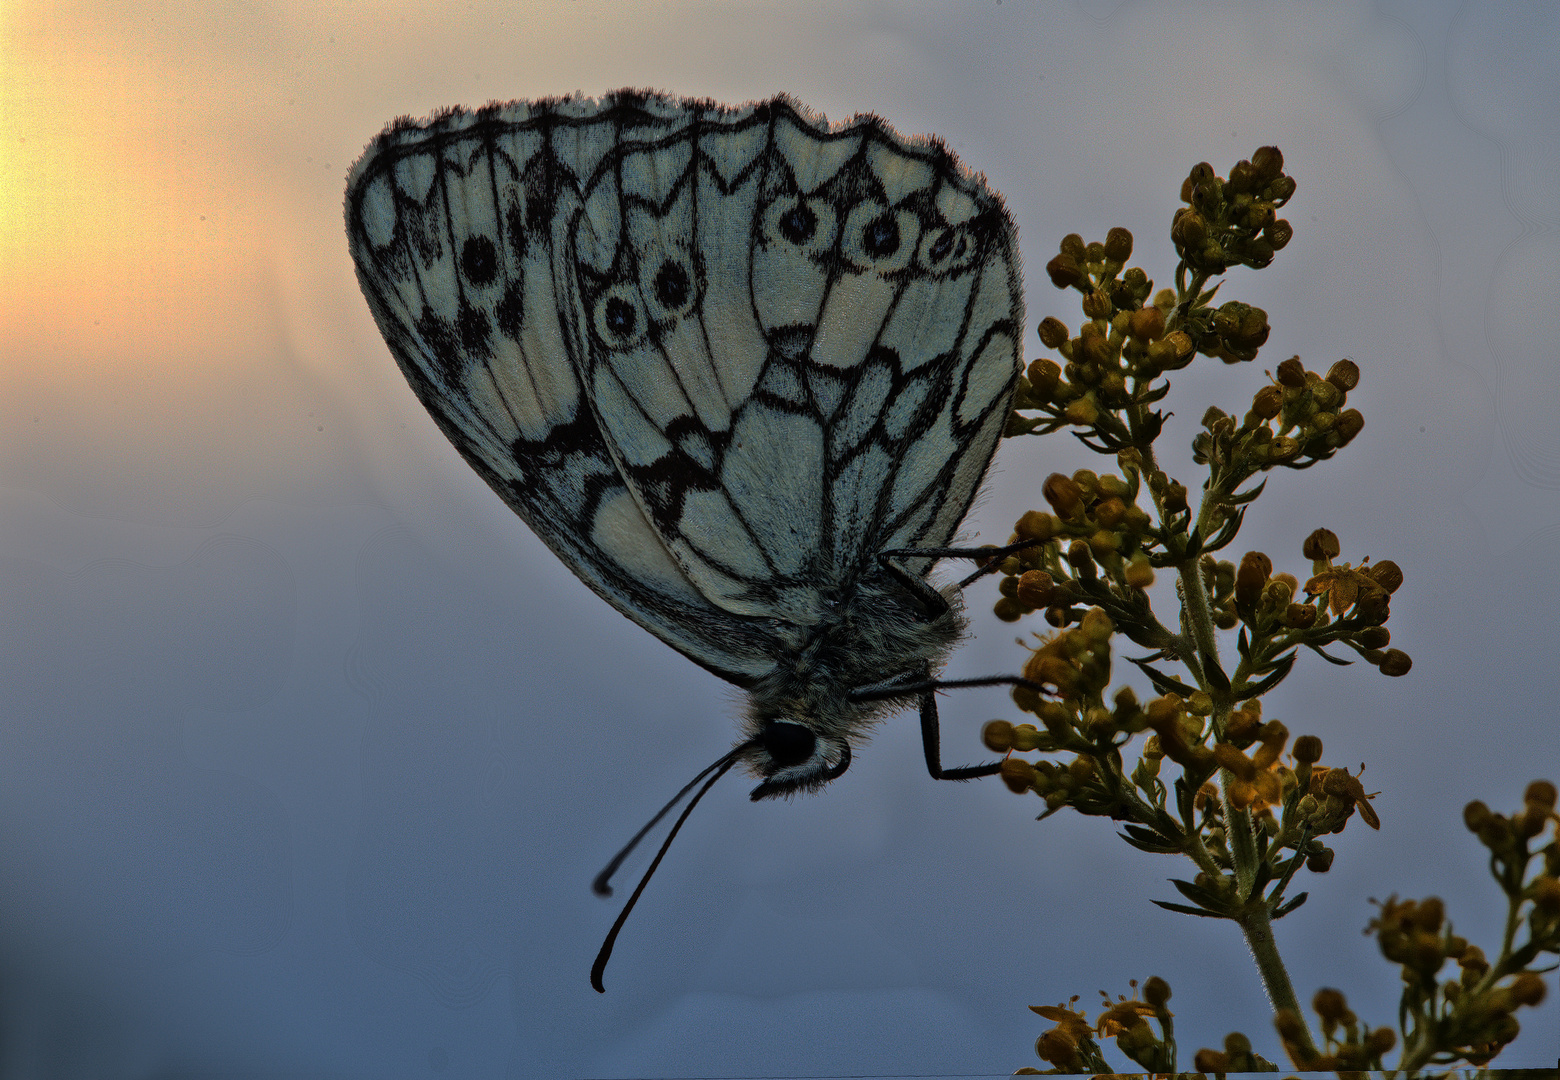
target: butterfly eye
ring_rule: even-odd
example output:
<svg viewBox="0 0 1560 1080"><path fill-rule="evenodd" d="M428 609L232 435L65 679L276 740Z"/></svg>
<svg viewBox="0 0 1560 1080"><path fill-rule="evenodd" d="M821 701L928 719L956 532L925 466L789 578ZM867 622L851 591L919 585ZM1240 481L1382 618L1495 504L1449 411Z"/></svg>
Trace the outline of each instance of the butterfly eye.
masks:
<svg viewBox="0 0 1560 1080"><path fill-rule="evenodd" d="M775 767L781 769L797 766L810 759L816 747L816 737L810 729L799 724L783 721L771 721L764 726L759 739Z"/></svg>
<svg viewBox="0 0 1560 1080"><path fill-rule="evenodd" d="M915 253L919 231L919 220L907 210L891 210L876 202L863 202L854 207L847 218L842 254L864 269L870 268L879 272L890 272L903 269Z"/></svg>
<svg viewBox="0 0 1560 1080"><path fill-rule="evenodd" d="M610 288L596 299L594 317L595 329L598 336L609 348L620 349L635 346L644 337L646 321L638 298L628 286L620 284Z"/></svg>

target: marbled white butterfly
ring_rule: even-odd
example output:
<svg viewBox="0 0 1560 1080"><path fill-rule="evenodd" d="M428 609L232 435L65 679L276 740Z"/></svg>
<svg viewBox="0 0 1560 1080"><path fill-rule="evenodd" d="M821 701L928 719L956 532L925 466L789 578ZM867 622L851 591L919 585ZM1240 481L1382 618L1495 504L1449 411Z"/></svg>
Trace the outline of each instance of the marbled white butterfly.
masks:
<svg viewBox="0 0 1560 1080"><path fill-rule="evenodd" d="M346 224L360 285L386 341L417 396L469 464L585 583L629 618L750 696L742 740L681 793L742 763L761 779L753 799L815 789L843 774L870 726L887 712L920 702L928 767L935 778L991 775L996 765L943 770L936 739L934 676L965 628L957 584L937 589L926 580L936 558L977 553L947 549L989 466L1019 371L1023 307L1014 226L999 197L935 139L906 139L870 115L833 126L786 97L737 108L624 90L605 97L516 102L392 123L350 171ZM599 984L613 929L592 978Z"/></svg>

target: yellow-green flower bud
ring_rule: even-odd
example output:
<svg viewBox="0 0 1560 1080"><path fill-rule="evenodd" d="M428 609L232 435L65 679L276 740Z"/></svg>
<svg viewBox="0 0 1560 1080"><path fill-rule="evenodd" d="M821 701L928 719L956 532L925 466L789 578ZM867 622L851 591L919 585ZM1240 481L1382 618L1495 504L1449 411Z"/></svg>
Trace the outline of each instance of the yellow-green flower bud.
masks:
<svg viewBox="0 0 1560 1080"><path fill-rule="evenodd" d="M1038 333L1042 344L1051 349L1056 349L1068 340L1069 334L1067 326L1060 320L1054 317L1048 316L1038 325Z"/></svg>
<svg viewBox="0 0 1560 1080"><path fill-rule="evenodd" d="M1532 892L1535 908L1540 912L1552 918L1560 914L1560 878L1541 876L1533 883Z"/></svg>
<svg viewBox="0 0 1560 1080"><path fill-rule="evenodd" d="M1535 1006L1541 1003L1546 995L1546 987L1541 976L1535 972L1525 971L1518 974L1513 980L1510 986L1511 999L1516 1005Z"/></svg>
<svg viewBox="0 0 1560 1080"><path fill-rule="evenodd" d="M1056 1027L1042 1034L1036 1041L1035 1048L1037 1056L1055 1066L1063 1072L1079 1072L1082 1061L1074 1041L1062 1027Z"/></svg>
<svg viewBox="0 0 1560 1080"><path fill-rule="evenodd" d="M1273 438L1268 448L1268 456L1271 461L1280 464L1284 464L1298 457L1303 448L1301 443L1293 437L1287 436L1278 436Z"/></svg>
<svg viewBox="0 0 1560 1080"><path fill-rule="evenodd" d="M1293 749L1293 755L1296 760L1308 764L1313 764L1321 759L1323 751L1323 745L1321 740L1313 735L1304 735L1296 738Z"/></svg>
<svg viewBox="0 0 1560 1080"><path fill-rule="evenodd" d="M1367 574L1388 593L1394 593L1401 585L1404 579L1403 573L1396 563L1390 560L1383 560L1369 567Z"/></svg>
<svg viewBox="0 0 1560 1080"><path fill-rule="evenodd" d="M1226 1053L1209 1048L1200 1048L1195 1052L1193 1064L1196 1070L1201 1073L1223 1075L1231 1070L1230 1058Z"/></svg>
<svg viewBox="0 0 1560 1080"><path fill-rule="evenodd" d="M1338 538L1331 530L1323 528L1313 531L1303 544L1303 555L1313 561L1329 561L1339 555L1341 548Z"/></svg>
<svg viewBox="0 0 1560 1080"><path fill-rule="evenodd" d="M1022 793L1030 788L1036 777L1035 768L1031 763L1021 758L1009 757L1001 763L999 774L1006 786L1015 794Z"/></svg>
<svg viewBox="0 0 1560 1080"><path fill-rule="evenodd" d="M1365 1041L1365 1051L1372 1058L1377 1058L1389 1052L1395 1047L1397 1040L1397 1035L1391 1028L1380 1027L1370 1031Z"/></svg>
<svg viewBox="0 0 1560 1080"><path fill-rule="evenodd" d="M1349 442L1362 430L1364 422L1362 414L1357 409L1349 409L1339 414L1338 420L1334 430L1340 441L1339 445L1345 445Z"/></svg>
<svg viewBox="0 0 1560 1080"><path fill-rule="evenodd" d="M1174 370L1183 367L1195 353L1195 346L1190 336L1182 330L1176 330L1151 344L1146 354L1147 361L1156 370Z"/></svg>
<svg viewBox="0 0 1560 1080"><path fill-rule="evenodd" d="M1012 689L1010 695L1015 704L1021 711L1035 713L1041 708L1043 701L1038 692L1028 687L1017 686Z"/></svg>
<svg viewBox="0 0 1560 1080"><path fill-rule="evenodd" d="M1485 803L1479 800L1473 800L1464 807L1463 818L1466 827L1469 831L1477 833L1482 831L1485 827L1495 816Z"/></svg>
<svg viewBox="0 0 1560 1080"><path fill-rule="evenodd" d="M1383 650L1390 642L1390 631L1384 627L1377 626L1364 628L1355 637L1355 642L1365 649Z"/></svg>
<svg viewBox="0 0 1560 1080"><path fill-rule="evenodd" d="M1253 399L1252 412L1262 420L1270 420L1277 416L1281 409L1283 401L1283 392L1277 385L1269 384L1259 389Z"/></svg>
<svg viewBox="0 0 1560 1080"><path fill-rule="evenodd" d="M1016 580L1016 599L1031 608L1040 609L1050 606L1057 599L1057 591L1054 581L1049 574L1042 571L1027 571Z"/></svg>
<svg viewBox="0 0 1560 1080"><path fill-rule="evenodd" d="M1171 239L1177 249L1190 252L1201 248L1208 236L1207 221L1196 209L1183 208L1176 211L1172 222Z"/></svg>
<svg viewBox="0 0 1560 1080"><path fill-rule="evenodd" d="M1378 668L1382 674L1391 677L1400 677L1407 674L1412 669L1412 661L1409 655L1397 649L1387 649L1379 663Z"/></svg>
<svg viewBox="0 0 1560 1080"><path fill-rule="evenodd" d="M1262 588L1266 583L1271 573L1272 567L1271 559L1262 552L1248 552L1242 558L1236 573L1235 590L1237 604L1244 606L1254 605Z"/></svg>
<svg viewBox="0 0 1560 1080"><path fill-rule="evenodd" d="M1172 993L1169 984L1163 979L1158 976L1152 976L1144 982L1142 989L1142 1000L1157 1009L1162 1008L1170 998Z"/></svg>
<svg viewBox="0 0 1560 1080"><path fill-rule="evenodd" d="M1082 493L1078 484L1071 478L1061 473L1052 473L1044 482L1041 490L1043 496L1061 518L1065 520L1075 520L1082 512Z"/></svg>
<svg viewBox="0 0 1560 1080"><path fill-rule="evenodd" d="M1154 583L1154 571L1147 556L1139 552L1127 565L1123 574L1124 581L1130 587L1140 589L1146 589Z"/></svg>
<svg viewBox="0 0 1560 1080"><path fill-rule="evenodd" d="M1015 532L1018 540L1024 541L1031 540L1048 541L1055 533L1058 523L1050 514L1032 510L1025 513L1015 524Z"/></svg>
<svg viewBox="0 0 1560 1080"><path fill-rule="evenodd" d="M1000 620L1006 622L1015 622L1022 618L1027 613L1024 606L1013 599L1008 597L1001 597L993 605L993 613Z"/></svg>
<svg viewBox="0 0 1560 1080"><path fill-rule="evenodd" d="M1030 392L1035 401L1041 403L1050 401L1061 379L1061 368L1051 359L1040 358L1033 361L1026 370L1026 377L1030 384Z"/></svg>
<svg viewBox="0 0 1560 1080"><path fill-rule="evenodd" d="M1097 568L1092 556L1091 548L1087 542L1082 540L1075 540L1070 544L1066 553L1066 559L1076 572L1080 579L1091 581L1097 577Z"/></svg>
<svg viewBox="0 0 1560 1080"><path fill-rule="evenodd" d="M1086 397L1081 397L1069 402L1063 410L1063 415L1067 422L1076 426L1088 426L1093 424L1099 419L1099 409L1097 405Z"/></svg>
<svg viewBox="0 0 1560 1080"><path fill-rule="evenodd" d="M1166 322L1164 313L1155 307L1144 307L1132 313L1129 325L1129 331L1134 338L1145 341L1156 341L1164 335Z"/></svg>
<svg viewBox="0 0 1560 1080"><path fill-rule="evenodd" d="M1133 248L1133 237L1130 231L1121 227L1114 227L1108 231L1104 246L1104 253L1106 258L1117 263L1124 263L1130 258Z"/></svg>
<svg viewBox="0 0 1560 1080"><path fill-rule="evenodd" d="M1303 364L1298 356L1294 356L1280 363L1276 369L1275 377L1280 385L1295 389L1302 388L1306 385L1305 372Z"/></svg>
<svg viewBox="0 0 1560 1080"><path fill-rule="evenodd" d="M1102 499L1093 506L1091 515L1097 524L1108 529L1113 528L1120 524L1125 517L1127 506L1124 500L1119 497L1113 496Z"/></svg>
<svg viewBox="0 0 1560 1080"><path fill-rule="evenodd" d="M1324 380L1308 383L1308 392L1312 402L1318 410L1325 411L1330 413L1342 399L1342 392L1332 384ZM1327 428L1332 427L1332 421L1328 421Z"/></svg>
<svg viewBox="0 0 1560 1080"><path fill-rule="evenodd" d="M1060 289L1084 287L1088 281L1087 273L1076 259L1064 252L1052 258L1046 265L1046 271L1054 286Z"/></svg>
<svg viewBox="0 0 1560 1080"><path fill-rule="evenodd" d="M1004 753L1012 748L1013 742L1014 725L1007 721L998 719L989 722L982 728L981 739L986 748L996 753Z"/></svg>
<svg viewBox="0 0 1560 1080"><path fill-rule="evenodd" d="M1282 618L1285 625L1295 629L1306 629L1315 624L1318 616L1317 608L1309 604L1291 603L1286 609Z"/></svg>
<svg viewBox="0 0 1560 1080"><path fill-rule="evenodd" d="M1261 596L1263 604L1273 608L1286 607L1294 595L1297 584L1291 576L1286 574L1273 577L1263 586Z"/></svg>
<svg viewBox="0 0 1560 1080"><path fill-rule="evenodd" d="M1326 376L1326 381L1345 393L1352 390L1358 385L1360 378L1360 371L1358 367L1352 360L1342 359L1331 366Z"/></svg>
<svg viewBox="0 0 1560 1080"><path fill-rule="evenodd" d="M1283 167L1283 156L1281 150L1275 146L1265 146L1259 148L1252 156L1251 163L1257 175L1263 183L1269 183L1281 176Z"/></svg>
<svg viewBox="0 0 1560 1080"><path fill-rule="evenodd" d="M1014 727L1012 735L1012 749L1021 752L1028 752L1039 748L1042 738L1038 728L1031 724L1022 724Z"/></svg>
<svg viewBox="0 0 1560 1080"><path fill-rule="evenodd" d="M1350 1014L1345 995L1337 989L1323 988L1316 993L1312 1002L1313 1009L1323 1021L1339 1022Z"/></svg>

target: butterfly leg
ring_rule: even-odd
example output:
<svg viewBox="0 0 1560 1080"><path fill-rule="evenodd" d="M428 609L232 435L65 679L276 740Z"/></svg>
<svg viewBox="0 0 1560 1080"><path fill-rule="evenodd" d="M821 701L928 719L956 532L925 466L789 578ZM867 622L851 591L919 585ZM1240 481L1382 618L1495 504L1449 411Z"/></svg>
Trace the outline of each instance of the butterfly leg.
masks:
<svg viewBox="0 0 1560 1080"><path fill-rule="evenodd" d="M975 548L907 548L882 551L877 556L880 565L917 598L929 618L935 619L948 610L947 600L923 578L911 572L898 563L895 559L916 557L933 559L960 558L979 561L984 565L958 583L961 590L979 578L995 571L1000 561L1007 556L1036 545L1042 541L1031 539L1000 547L990 546Z"/></svg>
<svg viewBox="0 0 1560 1080"><path fill-rule="evenodd" d="M961 781L993 775L1000 770L1001 762L990 762L982 765L946 768L941 764L940 747L940 725L934 689L927 689L919 694L921 731L926 764L932 779Z"/></svg>

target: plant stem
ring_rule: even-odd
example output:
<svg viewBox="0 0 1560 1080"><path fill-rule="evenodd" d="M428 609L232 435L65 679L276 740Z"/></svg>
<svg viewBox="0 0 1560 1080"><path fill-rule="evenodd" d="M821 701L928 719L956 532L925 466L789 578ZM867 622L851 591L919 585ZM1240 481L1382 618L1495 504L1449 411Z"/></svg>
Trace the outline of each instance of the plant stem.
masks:
<svg viewBox="0 0 1560 1080"><path fill-rule="evenodd" d="M1300 1020L1302 1049L1314 1056L1316 1048L1275 941L1269 912L1263 897L1252 895L1260 860L1249 811L1235 807L1229 797L1228 786L1233 777L1227 770L1221 770L1223 806L1227 840L1236 884L1243 902L1239 923L1274 1012L1289 1010ZM1195 557L1180 563L1179 570L1187 622L1198 651L1202 671L1219 670L1216 633L1206 585ZM1215 706L1213 720L1216 738L1223 736L1233 704L1226 687L1216 690L1203 681L1203 688L1213 693ZM1200 533L1210 513L1215 492L1210 488L1199 507L1198 528Z"/></svg>
<svg viewBox="0 0 1560 1080"><path fill-rule="evenodd" d="M1289 1010L1299 1019L1303 1035L1302 1048L1313 1056L1316 1049L1285 967L1277 949L1268 912L1262 903L1251 904L1239 922L1274 1012Z"/></svg>

